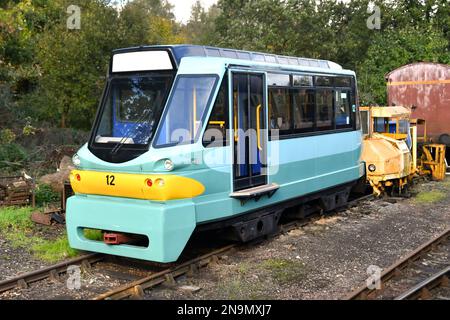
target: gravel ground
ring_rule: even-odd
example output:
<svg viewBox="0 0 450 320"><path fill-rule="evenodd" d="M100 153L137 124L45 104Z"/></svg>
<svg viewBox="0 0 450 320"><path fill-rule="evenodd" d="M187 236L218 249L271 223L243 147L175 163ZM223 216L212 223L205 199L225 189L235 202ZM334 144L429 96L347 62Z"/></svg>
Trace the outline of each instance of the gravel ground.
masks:
<svg viewBox="0 0 450 320"><path fill-rule="evenodd" d="M4 238L3 240L0 233L0 281L13 277L20 273L32 271L44 267L48 264L34 259L32 255L28 252L24 250L11 247L9 243Z"/></svg>
<svg viewBox="0 0 450 320"><path fill-rule="evenodd" d="M0 300L58 300L91 299L100 294L120 286L148 275L148 273L144 270L107 262L100 262L86 270L80 268L74 272L60 277L56 282L49 279L31 284L28 289L17 289L0 294ZM75 281L78 277L79 281Z"/></svg>
<svg viewBox="0 0 450 320"><path fill-rule="evenodd" d="M16 276L21 273L28 272L49 266L51 264L36 259L29 250L25 250L22 248L16 248L12 246L9 241L5 239L0 229L0 281ZM65 227L61 225L55 225L51 227L36 225L34 228L34 235L44 239L55 239L64 234L65 232Z"/></svg>
<svg viewBox="0 0 450 320"><path fill-rule="evenodd" d="M431 182L422 184L416 187L416 191L441 191L445 198L433 203L419 203L416 198L388 202L380 200L366 202L359 206L333 216L324 218L303 228L294 230L273 240L265 242L258 246L238 251L223 260L219 265L209 267L193 278L183 278L176 287L157 289L149 293L148 298L169 299L341 299L365 282L368 277L367 270L369 266L373 265L384 269L450 227L450 180L442 183ZM196 290L182 290L184 285L197 286Z"/></svg>
<svg viewBox="0 0 450 320"><path fill-rule="evenodd" d="M355 208L330 216L325 217L302 228L293 230L272 240L238 250L222 259L220 264L208 267L192 278L181 278L175 286L161 286L148 293L146 299L341 299L354 289L364 283L367 276L367 268L371 265L386 268L425 242L436 236L450 226L450 180L441 183L431 182L421 184L416 188L416 192L429 191L440 191L445 197L433 203L420 203L415 198L395 201L389 200L367 201ZM97 268L81 272L81 290L67 290L67 277L56 283L45 281L33 285L28 289L15 291L0 295L0 299L84 299L132 280L126 278L130 271L123 272L124 277L120 277L121 270L110 266L101 271ZM47 265L35 259L25 250L13 249L0 235L0 280Z"/></svg>

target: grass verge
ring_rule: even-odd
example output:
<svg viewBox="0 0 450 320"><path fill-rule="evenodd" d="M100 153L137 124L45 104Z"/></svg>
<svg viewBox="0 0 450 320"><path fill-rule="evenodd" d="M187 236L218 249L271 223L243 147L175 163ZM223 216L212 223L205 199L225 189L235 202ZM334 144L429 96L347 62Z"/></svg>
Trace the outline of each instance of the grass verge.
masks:
<svg viewBox="0 0 450 320"><path fill-rule="evenodd" d="M46 240L42 241L32 246L32 250L37 257L44 261L51 262L55 262L74 257L78 255L78 251L70 247L68 241L67 236L63 236L53 241Z"/></svg>
<svg viewBox="0 0 450 320"><path fill-rule="evenodd" d="M69 247L67 236L65 234L56 239L50 240L44 239L38 236L34 235L34 224L31 220L31 215L35 208L25 207L22 208L8 207L0 209L0 232L10 243L13 248L21 248L30 252L34 256L39 259L51 263L63 260L77 255L78 251Z"/></svg>
<svg viewBox="0 0 450 320"><path fill-rule="evenodd" d="M428 192L421 192L414 198L415 202L423 204L429 204L438 202L446 198L446 196L443 192L439 191L430 191Z"/></svg>
<svg viewBox="0 0 450 320"><path fill-rule="evenodd" d="M290 260L286 259L268 259L262 263L262 268L269 271L274 280L281 284L285 284L294 283L303 280L306 274L306 269L303 263L299 261Z"/></svg>

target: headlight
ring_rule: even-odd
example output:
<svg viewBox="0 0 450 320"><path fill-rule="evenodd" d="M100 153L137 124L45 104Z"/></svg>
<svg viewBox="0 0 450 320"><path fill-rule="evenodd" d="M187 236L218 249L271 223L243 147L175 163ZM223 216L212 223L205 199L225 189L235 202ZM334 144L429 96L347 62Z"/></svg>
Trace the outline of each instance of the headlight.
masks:
<svg viewBox="0 0 450 320"><path fill-rule="evenodd" d="M371 172L375 172L376 170L376 166L374 164L370 164L368 167L369 171Z"/></svg>
<svg viewBox="0 0 450 320"><path fill-rule="evenodd" d="M162 187L166 184L165 183L164 179L158 178L160 179L158 179L155 181L156 185L160 186L158 187Z"/></svg>
<svg viewBox="0 0 450 320"><path fill-rule="evenodd" d="M174 169L174 164L172 160L168 159L164 161L164 166L166 170L171 171Z"/></svg>
<svg viewBox="0 0 450 320"><path fill-rule="evenodd" d="M75 167L79 167L81 165L81 161L78 155L76 154L72 157L72 161Z"/></svg>

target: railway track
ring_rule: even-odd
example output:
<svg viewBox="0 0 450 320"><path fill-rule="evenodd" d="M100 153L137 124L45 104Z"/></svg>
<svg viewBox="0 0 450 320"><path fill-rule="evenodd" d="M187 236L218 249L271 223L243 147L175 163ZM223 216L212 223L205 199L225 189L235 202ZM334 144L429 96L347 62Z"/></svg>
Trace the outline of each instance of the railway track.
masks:
<svg viewBox="0 0 450 320"><path fill-rule="evenodd" d="M93 264L97 263L105 258L105 256L101 254L92 253L90 254L86 254L73 259L67 260L60 263L54 265L17 276L6 280L0 281L0 294L13 289L18 288L24 289L28 288L30 284L47 279L57 280L61 276L67 273L68 267L72 265L79 265L85 268L90 268Z"/></svg>
<svg viewBox="0 0 450 320"><path fill-rule="evenodd" d="M213 263L219 263L222 257L234 249L242 245L235 243L224 247L188 261L181 264L158 273L153 274L110 291L96 296L93 300L110 300L135 299L142 299L145 295L145 291L164 283L171 285L176 284L176 278L184 275L191 276L203 268ZM309 224L320 216L318 213L307 218L290 222L280 226L279 231L275 236ZM367 195L348 202L348 204L340 210L346 209L366 200L373 199L373 195Z"/></svg>
<svg viewBox="0 0 450 320"><path fill-rule="evenodd" d="M381 286L378 288L370 288L365 284L360 287L347 296L345 300L382 300L386 299L393 300L434 299L448 299L450 296L449 275L450 271L449 263L450 251L450 228L435 238L424 244L402 259L396 262L382 273L380 278Z"/></svg>
<svg viewBox="0 0 450 320"><path fill-rule="evenodd" d="M145 291L164 283L171 285L176 284L176 279L182 276L191 276L198 272L203 268L214 263L219 263L223 256L243 245L238 243L233 243L208 251L210 252L200 254L193 258L184 259L179 263L172 264L167 267L155 266L143 263L142 262L137 270L146 275L144 276L103 293L94 295L94 300L107 300L140 299L144 297ZM93 267L103 268L103 264L117 264L121 257L111 257L106 255L91 253L41 269L20 275L10 279L0 281L0 294L17 289L25 289L29 288L31 284L49 279L56 283L61 281L61 277L67 273L67 267L74 265L78 265L85 270L89 270ZM294 229L302 227L320 218L322 214L318 213L303 219L291 221L280 226L278 233L272 236L288 232ZM349 201L346 206L337 212L355 206L359 203L366 200L372 199L373 195L368 195ZM131 260L126 259L119 262L123 265L128 263ZM127 273L127 271L122 270L116 273ZM110 277L115 277L114 273L109 273Z"/></svg>

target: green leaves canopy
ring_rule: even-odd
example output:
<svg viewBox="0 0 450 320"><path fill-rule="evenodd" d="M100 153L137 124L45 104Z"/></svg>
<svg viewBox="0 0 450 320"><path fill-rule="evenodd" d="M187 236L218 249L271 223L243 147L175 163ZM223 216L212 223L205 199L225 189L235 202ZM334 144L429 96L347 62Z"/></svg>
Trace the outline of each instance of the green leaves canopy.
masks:
<svg viewBox="0 0 450 320"><path fill-rule="evenodd" d="M227 47L325 59L330 59L358 73L361 103L386 104L385 73L403 65L418 61L449 63L450 7L447 0L425 0L378 1L356 0L346 2L333 0L220 0L207 11L198 1L193 7L191 17L185 25L174 20L173 8L167 0L145 0L123 1L120 13L110 0L5 0L0 3L0 125L5 126L13 113L19 121L30 115L37 121L56 126L89 129L104 85L110 52L115 48L146 44L189 43ZM81 6L81 30L67 30L67 7L72 4ZM381 7L381 30L370 30L366 24L372 5Z"/></svg>

